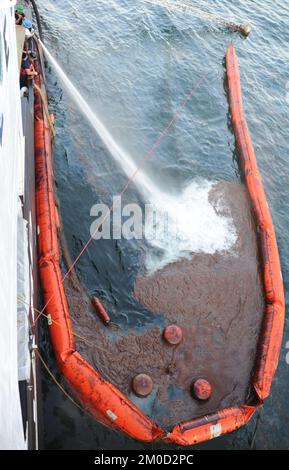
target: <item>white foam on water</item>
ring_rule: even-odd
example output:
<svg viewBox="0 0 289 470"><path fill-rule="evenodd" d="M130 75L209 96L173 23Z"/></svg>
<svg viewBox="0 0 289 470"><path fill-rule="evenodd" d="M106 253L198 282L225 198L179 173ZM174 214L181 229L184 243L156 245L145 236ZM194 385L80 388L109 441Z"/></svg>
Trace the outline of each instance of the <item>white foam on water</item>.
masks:
<svg viewBox="0 0 289 470"><path fill-rule="evenodd" d="M203 253L212 254L216 252L228 252L233 248L237 240L237 233L232 219L229 214L225 216L220 214L224 208L222 199L220 197L216 204L212 205L208 196L216 183L203 180L198 182L194 182L187 187L179 197L173 198L167 196L156 204L156 216L153 224L148 222L147 227L147 239L154 249L147 254L146 261L146 266L147 270L150 274L160 269L168 264L183 258L190 259L193 253Z"/></svg>
<svg viewBox="0 0 289 470"><path fill-rule="evenodd" d="M219 215L209 201L209 193L214 184L205 180L201 182L194 182L183 191L177 198L159 190L144 171L139 171L137 166L132 157L120 147L104 125L69 79L60 66L45 46L41 43L47 57L50 61L64 85L66 90L97 133L115 160L129 178L133 178L134 182L139 190L151 204L155 206L159 222L155 224L145 224L147 238L152 247L158 249L158 255L155 250L147 255L146 266L148 271L152 272L180 258L188 257L197 252L212 253L231 249L236 241L236 230L230 217ZM167 220L168 230L162 230L162 220Z"/></svg>

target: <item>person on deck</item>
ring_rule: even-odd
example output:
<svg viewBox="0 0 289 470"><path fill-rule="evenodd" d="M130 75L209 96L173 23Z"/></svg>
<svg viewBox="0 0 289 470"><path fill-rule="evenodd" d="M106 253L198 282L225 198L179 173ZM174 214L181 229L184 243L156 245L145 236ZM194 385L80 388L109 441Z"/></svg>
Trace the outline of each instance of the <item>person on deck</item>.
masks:
<svg viewBox="0 0 289 470"><path fill-rule="evenodd" d="M27 87L28 85L28 79L33 79L35 75L36 76L38 75L34 68L33 63L30 61L28 53L25 50L22 56L21 70L20 73L20 88Z"/></svg>
<svg viewBox="0 0 289 470"><path fill-rule="evenodd" d="M22 25L32 33L33 29L33 24L31 23L32 22L26 19L24 19L24 22L23 20Z"/></svg>
<svg viewBox="0 0 289 470"><path fill-rule="evenodd" d="M22 24L24 20L25 16L24 14L21 14L17 12L15 14L15 21L16 25L22 25Z"/></svg>
<svg viewBox="0 0 289 470"><path fill-rule="evenodd" d="M25 20L25 16L24 9L23 5L18 5L16 6L15 15L15 19L16 25L22 25L23 21Z"/></svg>

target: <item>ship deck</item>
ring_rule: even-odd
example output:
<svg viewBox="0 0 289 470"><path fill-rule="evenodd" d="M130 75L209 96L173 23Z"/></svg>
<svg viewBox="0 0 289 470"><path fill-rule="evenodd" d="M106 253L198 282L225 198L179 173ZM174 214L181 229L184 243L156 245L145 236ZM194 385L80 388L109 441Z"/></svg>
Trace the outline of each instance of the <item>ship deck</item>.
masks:
<svg viewBox="0 0 289 470"><path fill-rule="evenodd" d="M19 73L21 68L22 56L24 47L25 37L25 28L21 26L17 25L16 26L16 33L17 49L18 61Z"/></svg>

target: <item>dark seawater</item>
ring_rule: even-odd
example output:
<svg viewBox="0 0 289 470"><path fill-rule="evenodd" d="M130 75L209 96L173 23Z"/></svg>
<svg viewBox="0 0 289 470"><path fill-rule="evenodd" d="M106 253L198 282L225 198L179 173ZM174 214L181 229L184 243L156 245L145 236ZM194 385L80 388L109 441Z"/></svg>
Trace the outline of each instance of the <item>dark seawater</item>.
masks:
<svg viewBox="0 0 289 470"><path fill-rule="evenodd" d="M161 188L179 192L193 179L201 177L211 180L240 181L233 136L229 127L224 64L225 51L231 39L235 40L242 80L245 109L277 234L286 291L289 279L288 232L289 222L288 169L287 156L289 97L286 101L288 74L289 8L284 1L215 1L213 7L206 1L191 2L209 11L241 21L249 19L253 25L253 32L247 40L194 17L172 13L144 1L122 0L37 0L42 17L46 44L71 79L101 118L117 141L132 155L136 162L140 160L166 126L179 105L194 85L201 80L202 84L154 155L146 164L146 171ZM91 205L101 201L111 205L111 198L123 188L126 178L66 93L53 71L48 68L47 81L51 109L56 118L55 175L63 222L71 258L75 258L89 236ZM125 437L100 425L91 417L77 409L45 374L43 378L44 440L46 449L142 449L167 447L156 443L148 446ZM248 426L233 434L210 441L194 448L261 449L289 449L289 414L287 402L289 365L285 361L289 329L287 320L278 369L271 394L262 411L254 417ZM77 271L87 292L106 296L107 291L124 308L132 308L126 290L126 285L130 280L127 267L133 265L137 269L143 245L105 241L93 243L77 265ZM60 381L46 329L43 333L43 353L51 368ZM125 196L125 202L138 201L139 197L133 186Z"/></svg>

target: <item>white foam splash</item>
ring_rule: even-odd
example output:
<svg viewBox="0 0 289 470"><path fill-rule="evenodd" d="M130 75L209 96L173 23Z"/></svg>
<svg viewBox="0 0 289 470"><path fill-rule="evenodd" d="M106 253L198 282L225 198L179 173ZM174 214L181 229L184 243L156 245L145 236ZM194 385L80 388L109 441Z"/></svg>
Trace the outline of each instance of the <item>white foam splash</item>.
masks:
<svg viewBox="0 0 289 470"><path fill-rule="evenodd" d="M157 218L156 224L147 223L147 238L154 250L148 252L145 263L147 270L150 274L160 269L166 265L182 258L191 258L192 254L201 252L211 254L216 252L231 251L237 240L237 234L232 218L228 215L221 215L223 207L221 198L217 202L217 207L212 205L209 199L210 192L216 183L205 180L198 182L194 182L184 190L182 194L176 198L167 197L155 205ZM163 229L165 224L167 230Z"/></svg>

